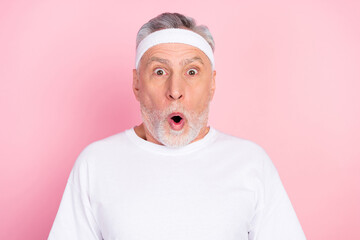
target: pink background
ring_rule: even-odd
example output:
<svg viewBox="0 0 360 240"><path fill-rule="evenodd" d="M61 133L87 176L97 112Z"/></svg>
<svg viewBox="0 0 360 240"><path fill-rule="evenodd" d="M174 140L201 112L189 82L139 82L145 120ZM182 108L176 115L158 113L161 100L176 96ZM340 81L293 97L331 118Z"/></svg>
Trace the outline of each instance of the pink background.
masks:
<svg viewBox="0 0 360 240"><path fill-rule="evenodd" d="M199 23L208 25L216 41L217 88L210 116L210 124L220 130L258 143L268 152L278 170L307 237L311 240L360 239L359 225L360 221L360 98L358 93L360 89L360 1L265 1L187 1L139 0L123 2L117 1L72 1L68 0L36 1L1 1L0 7L0 239L46 239L58 209L68 176L78 154L89 143L132 127L140 122L138 105L131 91L132 69L134 65L135 36L140 26L151 18L164 11L179 12L196 18Z"/></svg>

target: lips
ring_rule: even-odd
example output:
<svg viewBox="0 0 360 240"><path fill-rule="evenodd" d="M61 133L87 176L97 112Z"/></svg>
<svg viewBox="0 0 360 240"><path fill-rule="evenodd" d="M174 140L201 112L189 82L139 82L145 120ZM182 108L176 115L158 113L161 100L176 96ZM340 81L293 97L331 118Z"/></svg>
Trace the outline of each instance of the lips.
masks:
<svg viewBox="0 0 360 240"><path fill-rule="evenodd" d="M185 121L184 115L183 114L178 112L174 112L168 116L168 121L170 125L170 126L173 130L178 131L182 129L184 125Z"/></svg>

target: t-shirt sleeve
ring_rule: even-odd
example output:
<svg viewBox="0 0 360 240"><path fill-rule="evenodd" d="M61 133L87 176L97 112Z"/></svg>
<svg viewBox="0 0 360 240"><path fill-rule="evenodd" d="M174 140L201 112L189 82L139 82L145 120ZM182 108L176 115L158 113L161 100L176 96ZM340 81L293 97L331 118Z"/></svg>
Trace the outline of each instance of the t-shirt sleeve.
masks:
<svg viewBox="0 0 360 240"><path fill-rule="evenodd" d="M260 191L255 214L251 224L251 228L249 234L249 240L305 240L306 238L289 198L284 188L276 168L275 167L270 159L264 151L262 151L262 171L261 177L262 187Z"/></svg>
<svg viewBox="0 0 360 240"><path fill-rule="evenodd" d="M99 240L103 239L99 228L92 210L89 191L89 161L91 157L91 152L90 154L86 148L79 156L75 163L71 172L65 188L59 208L52 227L48 239L51 240L86 239L87 240Z"/></svg>

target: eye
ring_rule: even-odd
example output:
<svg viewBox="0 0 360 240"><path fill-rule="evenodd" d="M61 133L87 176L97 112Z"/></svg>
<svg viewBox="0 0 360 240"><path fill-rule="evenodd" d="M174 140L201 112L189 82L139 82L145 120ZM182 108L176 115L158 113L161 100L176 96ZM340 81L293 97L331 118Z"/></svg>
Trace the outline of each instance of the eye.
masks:
<svg viewBox="0 0 360 240"><path fill-rule="evenodd" d="M165 75L166 73L164 69L160 68L156 68L154 71L155 74L159 76Z"/></svg>
<svg viewBox="0 0 360 240"><path fill-rule="evenodd" d="M187 72L187 74L192 76L197 74L199 72L195 69L189 69Z"/></svg>

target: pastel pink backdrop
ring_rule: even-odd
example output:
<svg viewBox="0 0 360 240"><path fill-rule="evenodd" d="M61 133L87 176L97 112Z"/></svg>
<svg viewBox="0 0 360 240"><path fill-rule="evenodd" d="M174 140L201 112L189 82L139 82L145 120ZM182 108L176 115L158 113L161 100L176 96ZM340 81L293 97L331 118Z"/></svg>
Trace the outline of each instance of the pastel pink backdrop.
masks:
<svg viewBox="0 0 360 240"><path fill-rule="evenodd" d="M276 165L308 239L315 240L360 239L360 183L360 96L360 28L359 1L227 1L166 1L162 0L144 1L44 1L1 1L0 6L0 189L0 239L46 239L58 209L68 176L78 154L89 143L127 129L140 123L138 104L132 94L131 85L136 32L144 22L164 11L179 12L195 17L199 23L208 25L216 41L217 90L212 106L210 122L217 129L255 142L264 147Z"/></svg>

